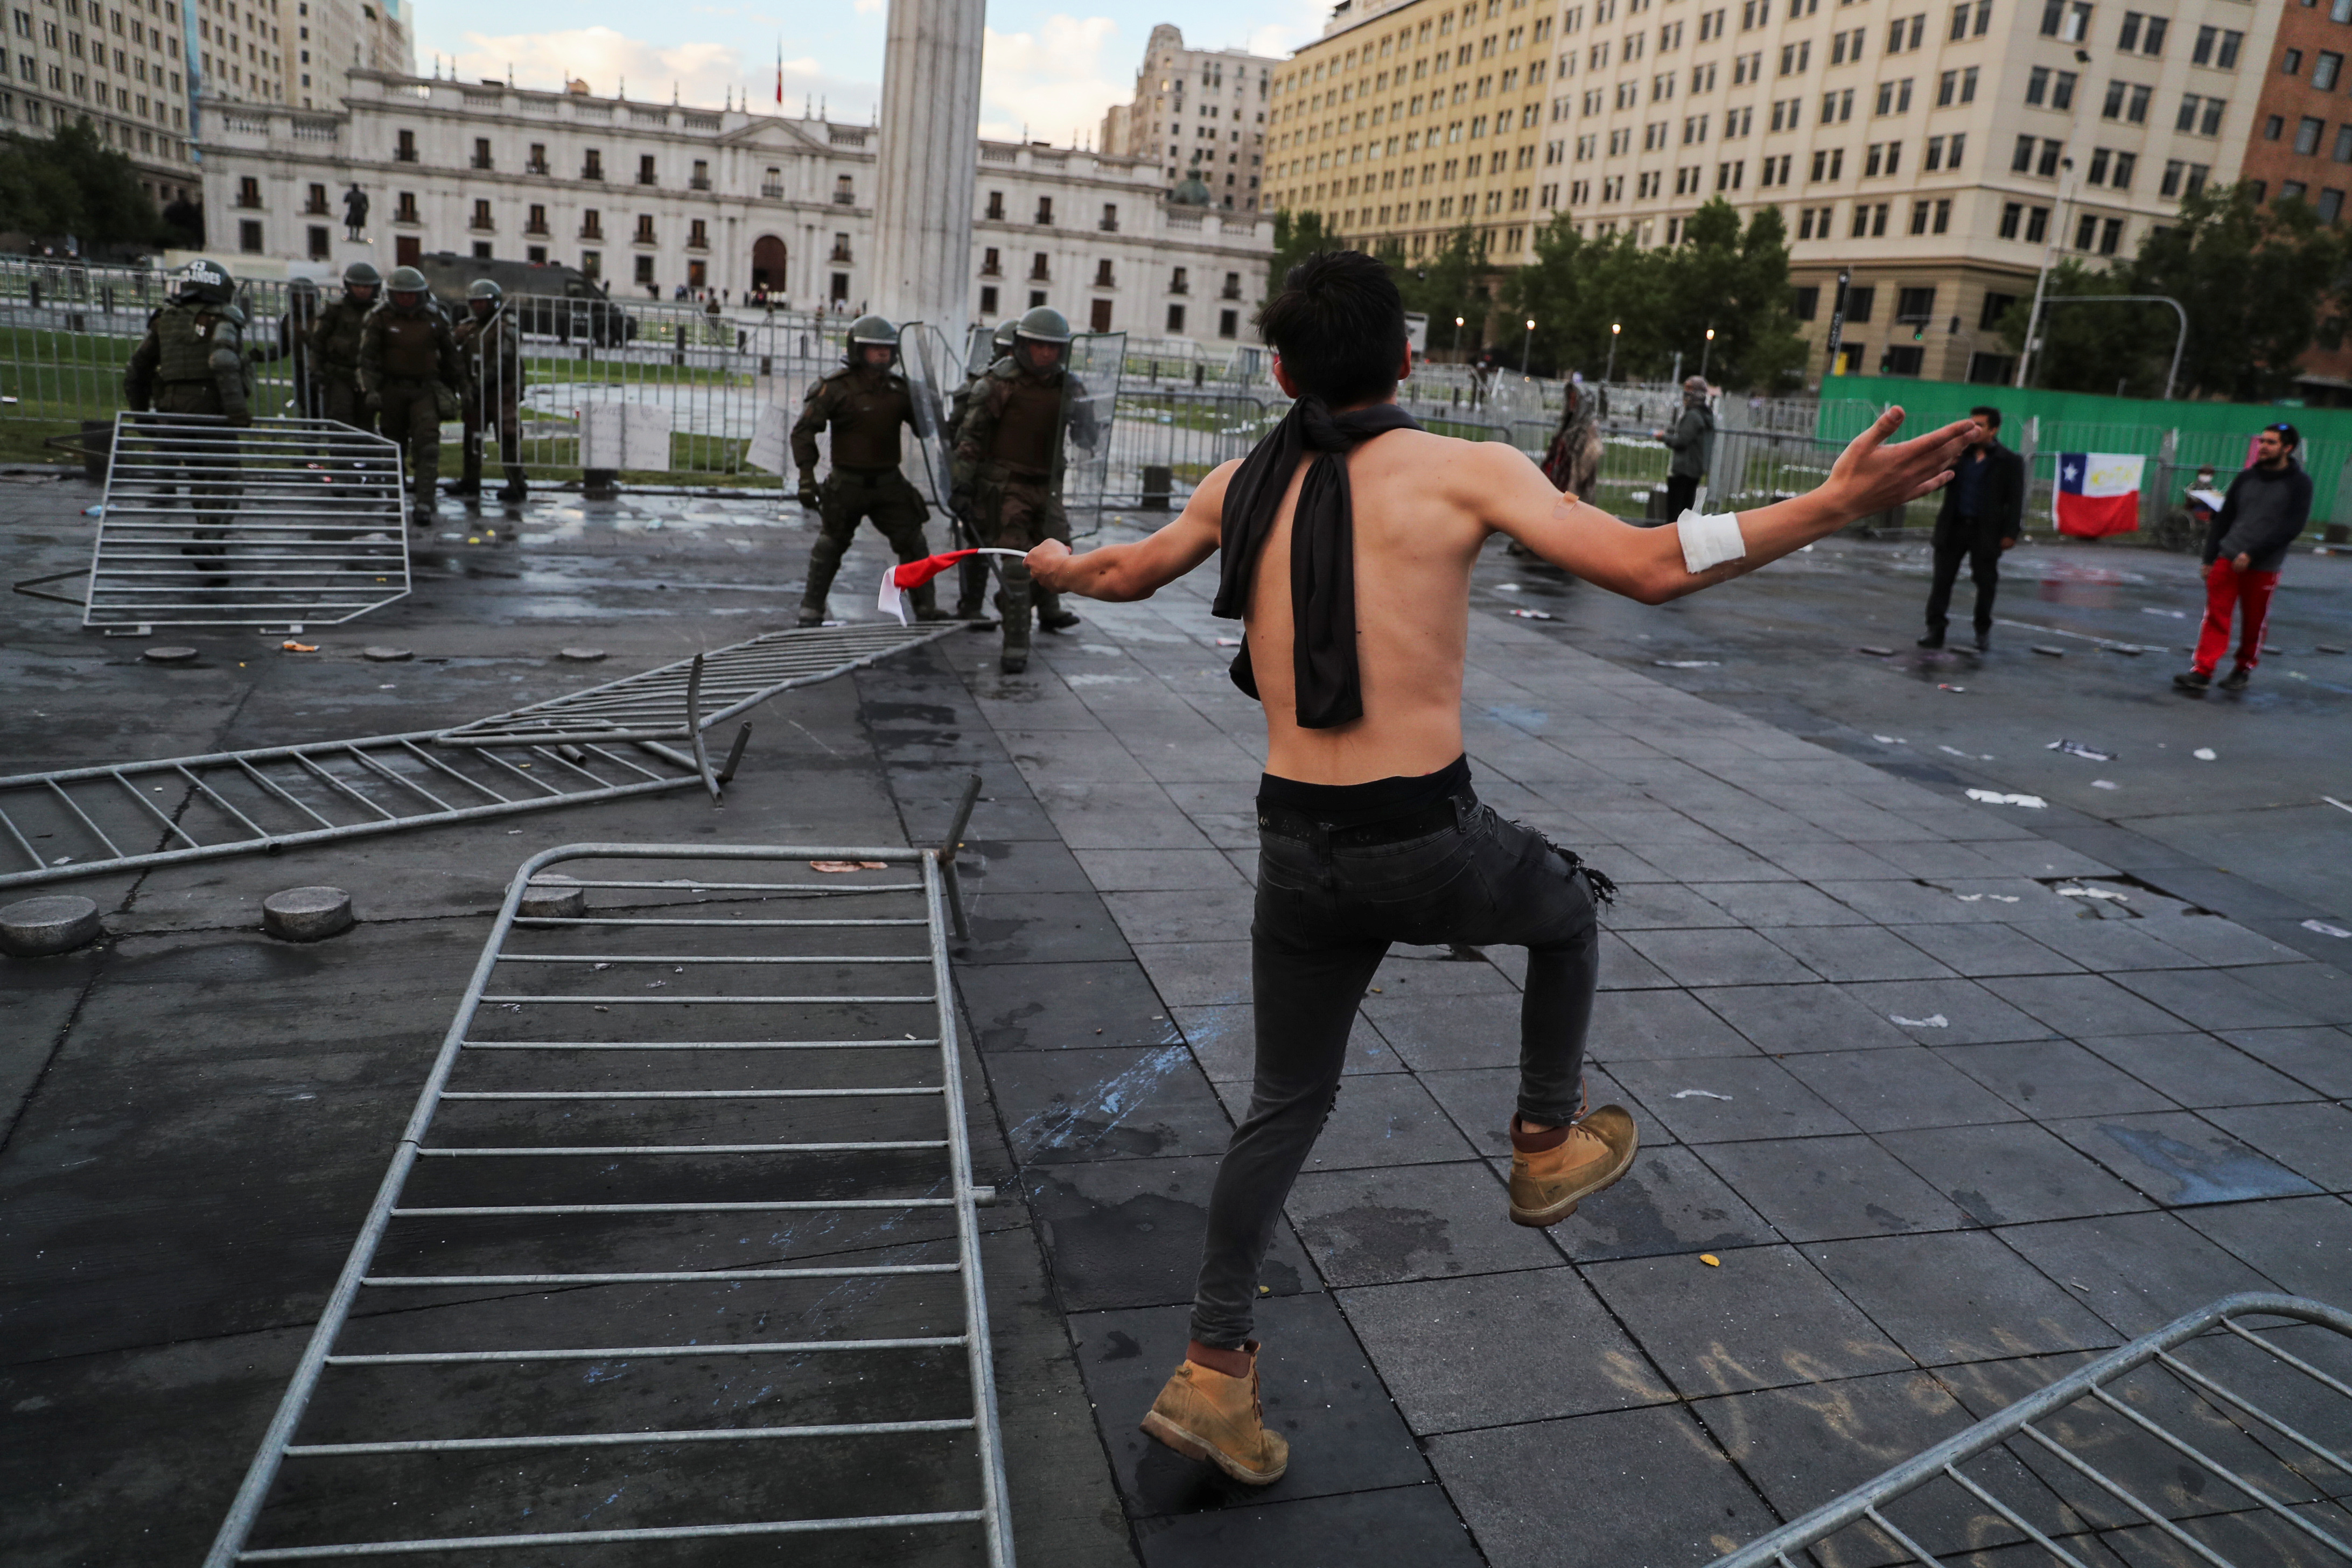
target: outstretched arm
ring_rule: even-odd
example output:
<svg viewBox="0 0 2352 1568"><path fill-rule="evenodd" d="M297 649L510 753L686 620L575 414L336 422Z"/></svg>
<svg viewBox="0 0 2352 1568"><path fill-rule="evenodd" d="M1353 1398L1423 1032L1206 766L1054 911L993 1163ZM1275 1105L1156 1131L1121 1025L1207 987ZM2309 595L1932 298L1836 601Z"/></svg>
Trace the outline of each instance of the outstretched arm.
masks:
<svg viewBox="0 0 2352 1568"><path fill-rule="evenodd" d="M1193 570L1217 550L1221 540L1223 506L1226 488L1241 463L1237 459L1219 466L1202 479L1178 519L1141 541L1104 546L1078 556L1059 542L1048 541L1033 549L1025 559L1038 585L1108 602L1133 601L1149 597L1160 587Z"/></svg>
<svg viewBox="0 0 2352 1568"><path fill-rule="evenodd" d="M1905 419L1901 408L1890 408L1848 445L1822 485L1801 496L1737 514L1745 554L1694 574L1685 564L1680 523L1647 529L1631 527L1575 497L1557 493L1532 465L1480 450L1478 458L1498 471L1478 478L1489 486L1478 509L1487 525L1518 541L1542 558L1591 583L1643 603L1659 604L1745 574L1837 531L1855 519L1930 492L1946 483L1970 426L1965 419L1906 443L1885 444Z"/></svg>

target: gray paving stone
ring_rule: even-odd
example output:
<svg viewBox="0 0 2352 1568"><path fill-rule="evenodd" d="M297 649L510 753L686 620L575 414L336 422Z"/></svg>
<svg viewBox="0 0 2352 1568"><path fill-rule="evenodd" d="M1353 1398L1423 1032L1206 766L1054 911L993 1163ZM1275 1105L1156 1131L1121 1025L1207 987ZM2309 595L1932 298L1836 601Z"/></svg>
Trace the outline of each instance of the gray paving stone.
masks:
<svg viewBox="0 0 2352 1568"><path fill-rule="evenodd" d="M2179 1021L2164 1010L2150 1005L2102 974L1993 977L1980 982L1985 988L2059 1033L2078 1039L2093 1036L2116 1036L2164 1033L2180 1028Z"/></svg>
<svg viewBox="0 0 2352 1568"><path fill-rule="evenodd" d="M1066 1311L1189 1303L1193 1296L1206 1226L1206 1207L1218 1161L1205 1157L1112 1161L1032 1167L1024 1178L1030 1206L1052 1268L1057 1293ZM1279 1227L1258 1279L1277 1297L1316 1289L1313 1268L1286 1227Z"/></svg>
<svg viewBox="0 0 2352 1568"><path fill-rule="evenodd" d="M1249 885L1223 852L1211 849L1092 849L1074 855L1094 888L1107 894L1117 891L1191 889L1228 889Z"/></svg>
<svg viewBox="0 0 2352 1568"><path fill-rule="evenodd" d="M1103 901L1129 942L1139 945L1180 942L1229 942L1246 938L1252 921L1255 890L1245 886L1231 885L1220 888L1112 891L1103 895Z"/></svg>
<svg viewBox="0 0 2352 1568"><path fill-rule="evenodd" d="M1883 981L1951 977L1955 971L1889 929L1873 925L1779 927L1767 931L1768 938L1813 972L1832 982ZM1970 931L1999 928L1953 927L1913 929Z"/></svg>
<svg viewBox="0 0 2352 1568"><path fill-rule="evenodd" d="M1903 938L1960 973L1979 980L1997 975L2072 973L2081 968L2072 960L2036 941L2017 926L1998 922L1984 923L1906 925L1895 928Z"/></svg>
<svg viewBox="0 0 2352 1568"><path fill-rule="evenodd" d="M1911 878L1948 882L1955 879L1985 879L2001 876L2007 868L1966 843L1930 838L1879 845L1874 852Z"/></svg>
<svg viewBox="0 0 2352 1568"><path fill-rule="evenodd" d="M1757 1048L1687 992L1655 990L1628 993L1601 993L1596 998L1589 1036L1588 1052L1596 1061L1617 1062L1754 1055Z"/></svg>
<svg viewBox="0 0 2352 1568"><path fill-rule="evenodd" d="M1814 1245L1805 1248L1807 1258L1922 1366L2108 1347L2119 1342L2114 1330L1987 1231L1959 1231L1920 1236L1885 1237Z"/></svg>
<svg viewBox="0 0 2352 1568"><path fill-rule="evenodd" d="M1734 844L1693 843L1664 839L1644 844L1644 858L1668 874L1689 884L1764 884L1790 881L1790 874L1758 854Z"/></svg>
<svg viewBox="0 0 2352 1568"><path fill-rule="evenodd" d="M1804 1138L1857 1131L1855 1126L1776 1062L1759 1056L1674 1061L1629 1061L1612 1064L1612 1071L1650 1113L1685 1142L1709 1144L1741 1140Z"/></svg>
<svg viewBox="0 0 2352 1568"><path fill-rule="evenodd" d="M1361 1011L1409 1069L1419 1072L1515 1065L1520 1058L1521 999L1517 993L1507 991L1499 994L1459 995L1367 995Z"/></svg>
<svg viewBox="0 0 2352 1568"><path fill-rule="evenodd" d="M1601 911L1601 925L1620 934L1640 931L1737 927L1738 921L1678 882L1627 883L1621 885L1617 898Z"/></svg>
<svg viewBox="0 0 2352 1568"><path fill-rule="evenodd" d="M1772 844L1762 847L1766 858L1795 876L1815 883L1824 880L1904 880L1909 877L1888 859L1857 845L1838 841L1801 841Z"/></svg>
<svg viewBox="0 0 2352 1568"><path fill-rule="evenodd" d="M2156 1330L2189 1310L2236 1291L2274 1289L2274 1284L2194 1230L2173 1213L2144 1213L2004 1227L2000 1238L2056 1281L2074 1290L2091 1310L2126 1336L2136 1336Z"/></svg>
<svg viewBox="0 0 2352 1568"><path fill-rule="evenodd" d="M1908 1045L1895 1048L1791 1055L1784 1062L1789 1070L1857 1126L1873 1132L1909 1128L1978 1124L2019 1120L2019 1112L1925 1047Z"/></svg>
<svg viewBox="0 0 2352 1568"><path fill-rule="evenodd" d="M1733 1391L1817 1383L1910 1366L1912 1361L1792 1247L1774 1246L1719 1254L1719 1267L1708 1267L1692 1254L1582 1265L1585 1277L1679 1391L1692 1398Z"/></svg>
<svg viewBox="0 0 2352 1568"><path fill-rule="evenodd" d="M2069 920L2042 920L2019 922L2015 928L2043 945L2074 960L2086 969L2103 973L2138 969L2203 967L2208 961L2198 959L2161 941L2156 933L2155 922L2146 920L2077 918Z"/></svg>
<svg viewBox="0 0 2352 1568"><path fill-rule="evenodd" d="M953 973L982 1052L1167 1045L1181 1038L1141 967L1131 962L1032 964L957 964Z"/></svg>
<svg viewBox="0 0 2352 1568"><path fill-rule="evenodd" d="M1427 1442L1428 1456L1492 1568L1559 1568L1571 1549L1576 1562L1664 1568L1699 1568L1779 1522L1685 1408L1662 1406L1437 1436Z"/></svg>
<svg viewBox="0 0 2352 1568"><path fill-rule="evenodd" d="M2216 917L2176 916L2146 921L2147 932L2166 945L2206 964L2237 965L2292 963L2303 959L2295 951L2232 921Z"/></svg>
<svg viewBox="0 0 2352 1568"><path fill-rule="evenodd" d="M1213 1082L1248 1081L1255 1077L1255 1044L1254 1005L1246 1003L1231 1005L1174 1008L1173 1016ZM1391 1074L1406 1070L1396 1054L1360 1013L1352 1021L1342 1074Z"/></svg>
<svg viewBox="0 0 2352 1568"><path fill-rule="evenodd" d="M1912 1048L1911 1037L1832 985L1812 984L1709 988L1693 994L1759 1048L1773 1055L1876 1048Z"/></svg>
<svg viewBox="0 0 2352 1568"><path fill-rule="evenodd" d="M1418 1074L1416 1081L1436 1100L1481 1156L1501 1157L1507 1163L1509 1156L1508 1122L1515 1110L1519 1083L1519 1069L1516 1066ZM1586 1102L1591 1109L1615 1102L1632 1107L1633 1097L1604 1070L1589 1061L1583 1072ZM1644 1146L1673 1141L1653 1121L1641 1130Z"/></svg>
<svg viewBox="0 0 2352 1568"><path fill-rule="evenodd" d="M2195 1027L2212 1031L2279 1027L2298 1027L2335 1022L2308 1010L2275 988L2281 976L2306 970L2306 965L2276 965L2247 970L2195 970L2133 973L2120 975L2116 982Z"/></svg>
<svg viewBox="0 0 2352 1568"><path fill-rule="evenodd" d="M970 962L981 963L1080 963L1128 959L1130 947L1107 912L1100 896L1090 891L1030 894L1017 900L996 900L971 912L971 942L967 950Z"/></svg>
<svg viewBox="0 0 2352 1568"><path fill-rule="evenodd" d="M1220 1510L1147 1519L1137 1524L1136 1538L1146 1568L1172 1568L1250 1562L1333 1562L1413 1568L1479 1568L1482 1558L1442 1486L1423 1483L1252 1506L1238 1500Z"/></svg>
<svg viewBox="0 0 2352 1568"><path fill-rule="evenodd" d="M2310 1104L2213 1109L2201 1115L2242 1142L2328 1190L2339 1193L2352 1190L2352 1109L2327 1100Z"/></svg>
<svg viewBox="0 0 2352 1568"><path fill-rule="evenodd" d="M2270 1067L2334 1099L2352 1099L2352 1032L2336 1028L2308 1027L2279 1029L2233 1029L2220 1031L2221 1037Z"/></svg>
<svg viewBox="0 0 2352 1568"><path fill-rule="evenodd" d="M1804 882L1784 879L1694 883L1692 889L1752 929L1775 932L1785 927L1861 927L1873 924L1867 918Z"/></svg>
<svg viewBox="0 0 2352 1568"><path fill-rule="evenodd" d="M1707 986L1807 983L1819 978L1760 934L1746 930L1683 931L1648 930L1624 932L1627 943L1680 984Z"/></svg>
<svg viewBox="0 0 2352 1568"><path fill-rule="evenodd" d="M979 912L992 900L1012 900L1034 893L1088 891L1095 888L1067 849L1055 839L1008 840L984 838L968 832L960 863L968 910ZM918 843L924 841L917 833L908 834Z"/></svg>
<svg viewBox="0 0 2352 1568"><path fill-rule="evenodd" d="M1371 994L1398 1000L1417 996L1500 995L1516 992L1513 982L1484 960L1460 960L1433 949L1396 946L1384 957L1370 984Z"/></svg>
<svg viewBox="0 0 2352 1568"><path fill-rule="evenodd" d="M2288 1292L2334 1303L2352 1299L2352 1205L2336 1196L2315 1196L2265 1204L2239 1205L2189 1211L2182 1215L2194 1229L2260 1271Z"/></svg>
<svg viewBox="0 0 2352 1568"><path fill-rule="evenodd" d="M989 1081L1015 1159L1024 1164L1222 1153L1232 1127L1185 1045L1152 1047L1007 1052L989 1058Z"/></svg>
<svg viewBox="0 0 2352 1568"><path fill-rule="evenodd" d="M2002 912L2023 907L1995 902L1963 903L1951 890L1910 880L1854 880L1822 879L1815 882L1822 890L1877 923L1893 926L1990 921L1998 920ZM1995 890L2012 894L2016 889L2004 887Z"/></svg>
<svg viewBox="0 0 2352 1568"><path fill-rule="evenodd" d="M2028 1114L2042 1120L2172 1110L2176 1102L2072 1041L2047 1039L2011 1043L1937 1047L1938 1055Z"/></svg>
<svg viewBox="0 0 2352 1568"><path fill-rule="evenodd" d="M2277 1072L2211 1036L2200 1033L2164 1033L2148 1035L2084 1036L2079 1039L2082 1046L2187 1107L2270 1104L2325 1098L2316 1091Z"/></svg>
<svg viewBox="0 0 2352 1568"><path fill-rule="evenodd" d="M1967 1215L1875 1142L1864 1137L1789 1139L1709 1146L1699 1152L1727 1184L1791 1241L1811 1242L1839 1238L1958 1229L1968 1225Z"/></svg>
<svg viewBox="0 0 2352 1568"><path fill-rule="evenodd" d="M1959 1205L1973 1223L1992 1226L2144 1210L2152 1206L2147 1200L2050 1131L2027 1121L1990 1126L1951 1127L1883 1133L1875 1140L1885 1149Z"/></svg>
<svg viewBox="0 0 2352 1568"><path fill-rule="evenodd" d="M1561 1267L1348 1289L1338 1293L1340 1304L1412 1430L1421 1435L1553 1418L1672 1401L1675 1394L1644 1364L1641 1354L1572 1268Z"/></svg>
<svg viewBox="0 0 2352 1568"><path fill-rule="evenodd" d="M1246 941L1144 944L1133 950L1162 999L1174 1008L1245 1004L1251 1000L1251 947Z"/></svg>
<svg viewBox="0 0 2352 1568"><path fill-rule="evenodd" d="M2052 1131L2158 1204L2168 1208L2305 1195L2318 1190L2308 1182L2236 1141L2200 1118L2184 1111L2086 1119L2049 1124Z"/></svg>
<svg viewBox="0 0 2352 1568"><path fill-rule="evenodd" d="M1261 1342L1260 1390L1266 1425L1292 1445L1288 1472L1270 1488L1244 1488L1205 1464L1186 1459L1140 1432L1138 1424L1185 1353L1190 1310L1183 1306L1071 1314L1070 1330L1098 1428L1129 1516L1139 1520L1421 1484L1430 1476L1410 1433L1329 1295L1319 1293L1260 1300L1255 1313Z"/></svg>
<svg viewBox="0 0 2352 1568"><path fill-rule="evenodd" d="M1631 1170L1618 1183L1582 1202L1574 1215L1549 1229L1555 1243L1578 1263L1614 1258L1713 1252L1761 1246L1780 1239L1773 1228L1690 1149L1646 1142L1655 1124L1643 1128L1645 1142ZM1499 1174L1507 1179L1507 1157L1491 1161Z"/></svg>
<svg viewBox="0 0 2352 1568"><path fill-rule="evenodd" d="M1377 1168L1461 1162L1477 1152L1412 1075L1402 1073L1343 1076L1340 1089L1304 1168L1308 1171ZM1252 1086L1244 1080L1216 1083L1215 1090L1236 1124L1245 1117Z"/></svg>
<svg viewBox="0 0 2352 1568"><path fill-rule="evenodd" d="M1292 1191L1287 1207L1324 1280L1332 1288L1549 1266L1560 1257L1539 1232L1509 1222L1506 1189L1482 1161L1454 1164L1418 1165L1397 1170L1339 1171L1303 1174Z"/></svg>
<svg viewBox="0 0 2352 1568"><path fill-rule="evenodd" d="M2041 1038L2054 1032L1970 980L1864 983L1844 987L1854 999L1884 1016L1923 1044L1938 1047ZM1926 1022L1939 1016L1947 1021L1940 1026Z"/></svg>

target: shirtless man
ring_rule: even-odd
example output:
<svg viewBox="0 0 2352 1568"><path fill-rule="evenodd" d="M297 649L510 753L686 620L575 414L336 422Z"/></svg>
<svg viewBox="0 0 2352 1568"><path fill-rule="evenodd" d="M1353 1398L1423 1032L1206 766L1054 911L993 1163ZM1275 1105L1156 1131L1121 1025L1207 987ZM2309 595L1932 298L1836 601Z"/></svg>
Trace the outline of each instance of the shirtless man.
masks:
<svg viewBox="0 0 2352 1568"><path fill-rule="evenodd" d="M1076 554L1049 540L1026 557L1038 584L1110 602L1142 599L1224 549L1218 611L1245 621L1234 679L1264 702L1268 767L1257 797L1262 851L1252 932L1257 1057L1252 1101L1219 1166L1186 1357L1142 1422L1154 1437L1250 1485L1282 1476L1288 1445L1262 1424L1252 1318L1257 1271L1292 1184L1335 1098L1353 1014L1391 942L1524 945L1528 953L1508 1207L1515 1223L1549 1226L1625 1173L1639 1143L1631 1113L1614 1105L1582 1113L1580 1070L1598 967L1594 898L1611 890L1571 855L1475 801L1460 723L1472 568L1496 531L1590 583L1652 605L1731 579L1948 480L1968 422L1895 447L1884 444L1904 417L1892 408L1847 447L1818 490L1755 510L1641 530L1557 489L1514 447L1427 435L1394 407L1395 386L1411 369L1401 300L1381 263L1358 252L1330 252L1297 266L1260 321L1294 411L1251 457L1208 474L1179 519L1147 539Z"/></svg>

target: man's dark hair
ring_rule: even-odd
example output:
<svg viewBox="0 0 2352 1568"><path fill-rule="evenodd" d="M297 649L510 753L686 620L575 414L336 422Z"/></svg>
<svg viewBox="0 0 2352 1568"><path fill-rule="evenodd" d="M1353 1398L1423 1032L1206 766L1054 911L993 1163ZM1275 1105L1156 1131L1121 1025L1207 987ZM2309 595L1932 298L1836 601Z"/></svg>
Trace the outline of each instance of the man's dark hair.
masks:
<svg viewBox="0 0 2352 1568"><path fill-rule="evenodd" d="M2290 452L2300 447L2300 435L2295 426L2289 423L2277 422L2264 427L2278 435L2284 448Z"/></svg>
<svg viewBox="0 0 2352 1568"><path fill-rule="evenodd" d="M1384 264L1361 251L1336 250L1314 253L1290 269L1280 292L1259 312L1258 326L1301 392L1314 394L1335 406L1383 397L1393 390L1407 342L1402 298Z"/></svg>
<svg viewBox="0 0 2352 1568"><path fill-rule="evenodd" d="M1971 417L1979 417L1984 419L1991 429L1998 430L2001 424L2001 416L1998 408L1990 405L1977 405L1969 411Z"/></svg>

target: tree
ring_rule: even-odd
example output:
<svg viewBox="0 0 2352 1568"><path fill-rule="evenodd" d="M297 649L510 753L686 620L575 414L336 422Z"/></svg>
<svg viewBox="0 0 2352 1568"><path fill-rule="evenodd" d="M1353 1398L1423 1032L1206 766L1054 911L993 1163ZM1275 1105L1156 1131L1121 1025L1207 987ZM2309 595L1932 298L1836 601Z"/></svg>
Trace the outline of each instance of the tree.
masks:
<svg viewBox="0 0 2352 1568"><path fill-rule="evenodd" d="M2189 321L2176 395L2262 403L2291 393L2300 356L2315 344L2335 348L2345 331L2339 293L2347 259L2347 242L2298 197L2263 205L2251 187L2215 185L2182 201L2179 225L2151 232L2134 259L2097 271L2072 258L2053 268L2044 291L2060 299L2084 294L2158 294L2179 300ZM2032 377L2037 384L2069 390L2159 395L2178 331L2177 318L2162 304L2049 306L2045 300L2042 338ZM2031 305L2022 300L2002 316L2000 332L2013 349L2022 349Z"/></svg>
<svg viewBox="0 0 2352 1568"><path fill-rule="evenodd" d="M1274 220L1274 251L1268 263L1267 300L1282 289L1291 268L1316 252L1336 248L1341 242L1325 228L1322 213L1312 210L1295 215L1286 210L1276 211Z"/></svg>
<svg viewBox="0 0 2352 1568"><path fill-rule="evenodd" d="M0 138L0 227L45 237L74 237L87 251L111 245L152 243L160 237L163 226L128 157L104 145L86 118L62 128L47 139L12 133Z"/></svg>
<svg viewBox="0 0 2352 1568"><path fill-rule="evenodd" d="M1484 339L1487 315L1495 304L1486 277L1488 269L1486 242L1478 233L1465 226L1448 236L1427 259L1407 263L1392 247L1384 254L1408 311L1424 312L1430 320L1430 347L1451 353L1458 342L1453 324L1457 316L1465 321L1457 338L1464 357L1474 357Z"/></svg>

